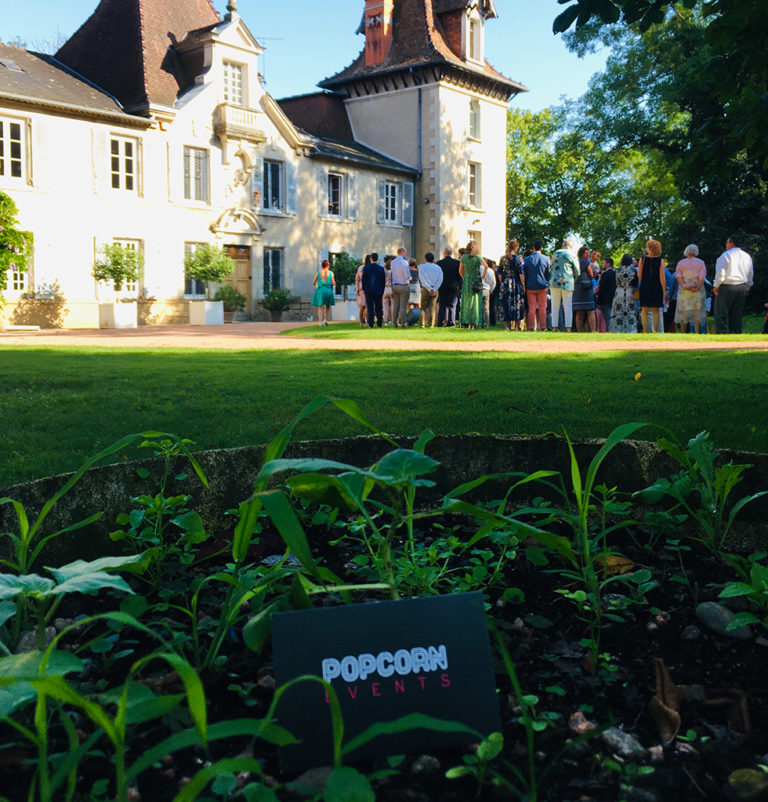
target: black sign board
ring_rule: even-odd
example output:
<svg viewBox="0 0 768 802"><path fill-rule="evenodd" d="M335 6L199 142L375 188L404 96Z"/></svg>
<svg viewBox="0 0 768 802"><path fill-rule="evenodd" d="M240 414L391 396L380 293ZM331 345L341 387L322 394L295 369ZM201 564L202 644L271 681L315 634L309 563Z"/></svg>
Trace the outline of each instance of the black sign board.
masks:
<svg viewBox="0 0 768 802"><path fill-rule="evenodd" d="M458 722L484 736L501 729L482 593L467 593L278 613L272 615L272 639L277 687L302 675L317 675L329 681L338 696L344 722L344 744L374 724L391 722L416 712L442 720ZM330 710L323 685L309 681L294 685L283 694L276 711L277 721L301 742L281 749L282 768L289 772L332 763L332 731ZM381 735L347 755L344 760L428 750L480 740L465 730L447 732L418 728L395 734Z"/></svg>

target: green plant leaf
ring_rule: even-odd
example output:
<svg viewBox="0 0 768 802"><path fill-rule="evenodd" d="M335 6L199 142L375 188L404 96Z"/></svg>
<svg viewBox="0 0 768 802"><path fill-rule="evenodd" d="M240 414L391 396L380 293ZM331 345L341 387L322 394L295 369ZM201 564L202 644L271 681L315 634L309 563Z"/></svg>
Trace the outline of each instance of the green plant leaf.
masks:
<svg viewBox="0 0 768 802"><path fill-rule="evenodd" d="M414 450L421 454L425 453L426 446L434 439L435 435L430 429L424 429L413 447Z"/></svg>
<svg viewBox="0 0 768 802"><path fill-rule="evenodd" d="M435 732L458 732L467 734L482 740L483 736L475 730L460 722L455 721L438 719L421 713L412 713L392 721L375 723L344 745L342 749L342 754L346 755L377 737L384 735L392 735L415 729L424 729Z"/></svg>
<svg viewBox="0 0 768 802"><path fill-rule="evenodd" d="M488 762L498 756L503 749L504 741L502 733L498 732L493 732L478 745L477 752L478 759L484 762Z"/></svg>
<svg viewBox="0 0 768 802"><path fill-rule="evenodd" d="M243 757L235 757L221 760L197 772L194 776L174 798L172 802L193 802L200 797L201 793L211 781L220 776L236 772L248 772L262 777L262 771L260 763L253 758Z"/></svg>
<svg viewBox="0 0 768 802"><path fill-rule="evenodd" d="M411 449L398 449L388 453L373 466L372 472L390 483L397 484L410 481L419 476L423 476L436 470L440 463L424 454Z"/></svg>
<svg viewBox="0 0 768 802"><path fill-rule="evenodd" d="M317 576L318 568L312 556L310 547L303 529L292 507L282 491L277 490L259 492L257 495L286 544L309 572Z"/></svg>
<svg viewBox="0 0 768 802"><path fill-rule="evenodd" d="M666 495L670 492L671 482L665 478L660 478L650 486L642 490L633 493L633 498L639 499L642 503L652 505L657 504Z"/></svg>
<svg viewBox="0 0 768 802"><path fill-rule="evenodd" d="M247 802L280 802L272 789L260 783L251 783L242 788L242 794Z"/></svg>
<svg viewBox="0 0 768 802"><path fill-rule="evenodd" d="M9 685L4 686L0 678L0 718L9 717L18 708L37 697L37 693L35 689L29 682L21 680L16 681Z"/></svg>
<svg viewBox="0 0 768 802"><path fill-rule="evenodd" d="M338 475L310 472L287 478L286 483L297 498L319 504L324 504L334 508L350 511L358 509L362 502L360 497L365 479L354 473L345 473ZM358 487L353 490L348 480L356 480Z"/></svg>
<svg viewBox="0 0 768 802"><path fill-rule="evenodd" d="M330 400L338 409L373 433L381 437L394 447L398 447L396 441L374 426L362 413L359 407L355 402L348 399L342 399L332 398Z"/></svg>
<svg viewBox="0 0 768 802"><path fill-rule="evenodd" d="M7 574L0 574L0 600L6 600L11 599L18 595L41 597L49 596L55 586L53 580L34 574L19 575Z"/></svg>
<svg viewBox="0 0 768 802"><path fill-rule="evenodd" d="M376 797L368 779L356 769L349 767L341 767L335 769L328 778L323 796L324 802L375 802Z"/></svg>
<svg viewBox="0 0 768 802"><path fill-rule="evenodd" d="M98 572L94 571L70 578L59 584L51 591L51 595L59 596L71 593L90 593L107 588L131 594L133 592L129 585L120 577L104 572Z"/></svg>
<svg viewBox="0 0 768 802"><path fill-rule="evenodd" d="M621 425L614 429L609 435L604 444L592 460L588 468L584 486L584 490L587 497L591 494L597 472L600 466L610 451L622 441L626 439L640 429L650 425L643 423L636 422Z"/></svg>
<svg viewBox="0 0 768 802"><path fill-rule="evenodd" d="M141 562L143 554L115 557L104 557L88 562L81 560L77 560L58 568L45 567L53 575L57 582L63 582L91 572L102 572L123 567L135 563Z"/></svg>
<svg viewBox="0 0 768 802"><path fill-rule="evenodd" d="M199 733L196 728L189 728L170 736L146 751L129 767L126 773L126 777L129 782L134 779L167 754L172 754L183 749L201 744ZM269 732L276 726L264 719L237 719L220 722L208 726L208 741L213 742L223 739L241 737L263 737L262 733ZM285 730L281 730L282 734L291 740L285 743L297 743L296 739L291 736ZM270 739L273 744L277 742Z"/></svg>
<svg viewBox="0 0 768 802"><path fill-rule="evenodd" d="M26 539L29 529L28 519L25 508L22 503L8 497L0 498L0 505L11 504L14 508L19 526L19 534L22 541Z"/></svg>
<svg viewBox="0 0 768 802"><path fill-rule="evenodd" d="M234 533L232 549L233 560L238 564L242 563L245 559L248 551L259 515L262 509L262 504L260 500L252 497L249 501L241 503L239 507L239 521L235 528Z"/></svg>
<svg viewBox="0 0 768 802"><path fill-rule="evenodd" d="M573 564L577 564L571 543L568 539L562 536L556 535L525 523L511 516L503 516L479 506L455 499L450 499L438 510L470 515L480 520L491 522L500 527L506 527L517 536L531 538L564 557Z"/></svg>
<svg viewBox="0 0 768 802"><path fill-rule="evenodd" d="M184 686L189 711L203 745L206 745L208 734L207 715L204 689L201 681L196 671L183 657L174 653L160 653L155 655L149 655L136 662L131 669L131 675L150 660L157 659L164 660L174 669L181 679Z"/></svg>
<svg viewBox="0 0 768 802"><path fill-rule="evenodd" d="M196 544L204 542L208 537L201 517L196 511L190 511L174 517L169 521L183 530L186 539L189 543Z"/></svg>
<svg viewBox="0 0 768 802"><path fill-rule="evenodd" d="M718 598L731 598L745 596L752 594L755 590L754 586L741 582L733 582L726 585L722 591L718 594Z"/></svg>
<svg viewBox="0 0 768 802"><path fill-rule="evenodd" d="M243 641L249 649L256 652L260 651L270 637L271 631L271 615L285 605L282 599L279 599L249 619L242 629Z"/></svg>
<svg viewBox="0 0 768 802"><path fill-rule="evenodd" d="M445 773L446 778L451 779L457 779L475 774L475 770L471 767L466 765L449 768Z"/></svg>
<svg viewBox="0 0 768 802"><path fill-rule="evenodd" d="M0 601L0 627L15 615L17 609L15 604L9 600Z"/></svg>
<svg viewBox="0 0 768 802"><path fill-rule="evenodd" d="M126 724L133 724L143 723L163 716L175 707L185 698L184 694L158 695L151 691L146 685L134 682L129 684L126 700ZM98 699L103 704L119 704L123 689L118 688L99 695Z"/></svg>
<svg viewBox="0 0 768 802"><path fill-rule="evenodd" d="M760 624L761 622L757 616L749 612L741 612L736 614L726 627L726 631L731 631L738 628L752 624Z"/></svg>
<svg viewBox="0 0 768 802"><path fill-rule="evenodd" d="M576 5L570 6L558 15L554 20L552 30L554 34L558 34L563 33L569 29L572 24L576 21L579 16L581 9L578 3L574 4Z"/></svg>

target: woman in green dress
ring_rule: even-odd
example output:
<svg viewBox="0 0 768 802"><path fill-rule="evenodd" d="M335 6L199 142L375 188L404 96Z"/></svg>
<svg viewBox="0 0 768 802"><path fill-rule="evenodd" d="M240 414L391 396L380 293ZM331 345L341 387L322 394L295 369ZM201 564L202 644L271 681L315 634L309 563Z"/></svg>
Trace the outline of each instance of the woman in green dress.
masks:
<svg viewBox="0 0 768 802"><path fill-rule="evenodd" d="M488 265L478 252L478 248L476 240L471 240L466 247L465 252L461 257L459 271L462 281L460 317L460 326L471 328L478 328L482 322L482 303L483 295L481 281L488 269Z"/></svg>
<svg viewBox="0 0 768 802"><path fill-rule="evenodd" d="M327 325L331 306L335 305L335 299L334 295L335 281L333 272L330 268L330 264L328 260L323 260L321 267L313 281L313 285L316 288L310 305L318 307L318 318L320 326Z"/></svg>

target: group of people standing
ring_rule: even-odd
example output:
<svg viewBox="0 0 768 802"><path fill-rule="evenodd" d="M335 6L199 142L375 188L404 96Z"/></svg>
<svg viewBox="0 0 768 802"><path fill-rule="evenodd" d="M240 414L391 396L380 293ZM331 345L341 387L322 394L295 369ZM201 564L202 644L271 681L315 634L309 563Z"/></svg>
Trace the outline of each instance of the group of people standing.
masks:
<svg viewBox="0 0 768 802"><path fill-rule="evenodd" d="M509 240L506 252L497 263L482 257L474 239L459 251L459 259L454 259L451 247L444 248L443 258L435 262L434 253L427 252L422 263L407 259L405 248L399 248L396 256L386 256L380 265L378 253L368 254L358 270L355 283L361 326L380 327L387 322L398 328L418 321L422 327L449 326L483 328L502 320L506 329L600 331L623 333L673 331L706 333L707 284L715 305L716 333L740 333L745 299L753 283L752 258L740 248L738 237L731 236L717 262L713 284L707 282L706 267L695 244L688 245L673 274L665 265L660 241L649 239L639 260L625 253L616 269L612 258L583 246L576 250L574 241L567 237L550 258L543 253L543 242L537 241L522 256L516 239ZM311 303L318 307L319 325L327 325L329 309L334 303L334 277L328 261L324 261L314 280L315 292Z"/></svg>

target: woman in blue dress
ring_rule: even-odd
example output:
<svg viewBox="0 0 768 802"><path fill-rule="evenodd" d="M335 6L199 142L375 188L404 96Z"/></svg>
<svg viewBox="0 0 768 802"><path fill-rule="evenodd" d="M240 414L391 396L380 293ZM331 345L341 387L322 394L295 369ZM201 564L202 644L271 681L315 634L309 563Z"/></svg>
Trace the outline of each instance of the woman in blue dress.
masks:
<svg viewBox="0 0 768 802"><path fill-rule="evenodd" d="M330 268L330 264L328 260L323 260L320 268L313 281L313 286L316 288L311 301L311 305L318 307L318 320L320 326L327 326L330 309L330 307L335 305L335 281L333 272Z"/></svg>
<svg viewBox="0 0 768 802"><path fill-rule="evenodd" d="M525 295L523 275L523 260L518 254L519 242L515 239L509 241L506 254L500 258L499 263L501 317L503 318L505 330L516 330L525 318Z"/></svg>

